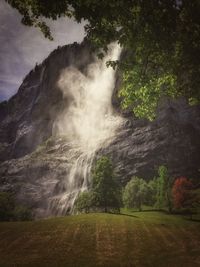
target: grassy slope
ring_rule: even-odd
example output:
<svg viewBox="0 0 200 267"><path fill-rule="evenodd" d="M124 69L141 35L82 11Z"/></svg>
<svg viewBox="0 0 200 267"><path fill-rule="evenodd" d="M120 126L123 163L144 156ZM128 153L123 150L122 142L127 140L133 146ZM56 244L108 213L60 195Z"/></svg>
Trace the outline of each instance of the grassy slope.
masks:
<svg viewBox="0 0 200 267"><path fill-rule="evenodd" d="M200 266L200 223L188 221L180 217L156 212L135 212L128 215L94 214L49 219L33 222L20 222L0 223L0 266L32 266L36 267L43 266L71 266L75 267L106 266L114 267L121 266L154 266L158 267L167 266L171 267L196 266Z"/></svg>

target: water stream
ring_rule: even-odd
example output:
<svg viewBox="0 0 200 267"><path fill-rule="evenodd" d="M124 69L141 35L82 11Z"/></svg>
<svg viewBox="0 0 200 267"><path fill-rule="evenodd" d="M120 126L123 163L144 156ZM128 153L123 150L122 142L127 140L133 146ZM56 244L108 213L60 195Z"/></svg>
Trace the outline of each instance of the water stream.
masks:
<svg viewBox="0 0 200 267"><path fill-rule="evenodd" d="M66 155L71 164L67 174L65 178L59 186L60 190L50 199L49 206L50 213L58 215L63 215L73 212L74 202L80 192L87 190L91 178L90 174L95 154L102 146L106 146L115 138L116 132L122 122L122 118L114 112L112 105L112 96L115 83L115 72L111 67L107 68L105 63L109 60L117 60L120 54L120 46L112 44L107 54L103 60L96 59L93 63L88 66L87 70L84 74L77 69L71 66L65 69L61 74L58 84L64 95L69 101L69 105L58 118L54 126L54 133L58 135L65 136L71 148Z"/></svg>

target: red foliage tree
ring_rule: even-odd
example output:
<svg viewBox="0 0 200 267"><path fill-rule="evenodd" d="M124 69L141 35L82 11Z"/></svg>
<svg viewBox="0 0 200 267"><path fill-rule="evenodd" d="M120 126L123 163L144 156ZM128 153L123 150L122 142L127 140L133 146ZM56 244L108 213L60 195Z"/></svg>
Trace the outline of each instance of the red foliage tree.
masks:
<svg viewBox="0 0 200 267"><path fill-rule="evenodd" d="M184 177L180 177L175 180L172 190L173 199L174 207L177 208L186 208L190 202L191 196L192 198L192 193L193 185L191 181L188 178Z"/></svg>

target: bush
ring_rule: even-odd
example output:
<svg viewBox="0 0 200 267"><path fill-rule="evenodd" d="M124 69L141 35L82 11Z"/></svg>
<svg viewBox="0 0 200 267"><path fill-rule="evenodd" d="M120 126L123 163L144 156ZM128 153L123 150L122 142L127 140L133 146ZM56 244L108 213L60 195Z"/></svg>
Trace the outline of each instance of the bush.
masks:
<svg viewBox="0 0 200 267"><path fill-rule="evenodd" d="M15 204L14 199L12 194L5 192L0 192L0 221L8 221L12 219L13 219L13 211L15 207Z"/></svg>
<svg viewBox="0 0 200 267"><path fill-rule="evenodd" d="M79 212L83 212L87 213L91 211L90 210L93 205L94 200L94 196L92 192L82 192L82 194L81 192L75 202L75 210Z"/></svg>
<svg viewBox="0 0 200 267"><path fill-rule="evenodd" d="M133 177L127 184L123 192L123 203L126 208L136 208L140 210L141 212L142 208L142 204L146 203L145 202L147 191L147 186L146 182L142 179L137 177Z"/></svg>
<svg viewBox="0 0 200 267"><path fill-rule="evenodd" d="M20 206L16 205L15 200L13 194L6 192L0 192L0 221L28 221L33 219L32 213L30 209L24 206Z"/></svg>
<svg viewBox="0 0 200 267"><path fill-rule="evenodd" d="M13 216L14 220L19 221L29 221L33 219L32 213L30 209L24 206L16 206L13 212Z"/></svg>

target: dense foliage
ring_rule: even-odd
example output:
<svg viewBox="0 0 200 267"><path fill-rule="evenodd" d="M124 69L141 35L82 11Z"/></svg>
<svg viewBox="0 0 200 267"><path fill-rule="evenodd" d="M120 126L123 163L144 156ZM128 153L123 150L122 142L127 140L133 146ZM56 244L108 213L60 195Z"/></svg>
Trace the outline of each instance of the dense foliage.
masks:
<svg viewBox="0 0 200 267"><path fill-rule="evenodd" d="M156 179L157 184L156 197L156 204L155 204L159 209L166 208L170 211L172 210L172 200L171 195L172 179L169 175L166 166L160 166L158 169L158 176Z"/></svg>
<svg viewBox="0 0 200 267"><path fill-rule="evenodd" d="M9 219L13 216L12 212L13 212L15 206L13 197L12 195L5 192L1 192L0 195L0 221L6 221L11 220Z"/></svg>
<svg viewBox="0 0 200 267"><path fill-rule="evenodd" d="M108 157L102 157L97 161L92 174L92 184L90 192L85 192L81 193L77 199L75 204L76 208L79 212L88 212L92 209L103 210L104 212L113 211L113 210L119 212L120 206L121 193L119 185L116 178L114 174L114 170L111 162Z"/></svg>
<svg viewBox="0 0 200 267"><path fill-rule="evenodd" d="M75 202L75 210L79 212L89 213L91 209L95 203L94 195L93 192L88 192L84 191L86 192L81 192Z"/></svg>
<svg viewBox="0 0 200 267"><path fill-rule="evenodd" d="M30 209L24 206L20 206L16 204L13 194L5 192L0 192L0 221L27 221L32 219L32 213Z"/></svg>
<svg viewBox="0 0 200 267"><path fill-rule="evenodd" d="M173 193L174 206L177 208L182 208L188 205L187 204L187 203L191 197L191 191L193 186L191 181L185 177L180 177L175 180L172 191Z"/></svg>
<svg viewBox="0 0 200 267"><path fill-rule="evenodd" d="M167 208L170 213L172 210L172 198L171 194L172 182L172 178L169 176L167 168L164 166L160 166L158 169L158 176L148 182L141 178L134 177L127 183L123 192L123 203L125 207L130 208L136 208L142 211L142 205L151 206L161 210Z"/></svg>
<svg viewBox="0 0 200 267"><path fill-rule="evenodd" d="M200 77L200 0L195 0L191 1L185 0L150 0L146 1L134 0L129 0L125 1L121 0L104 0L100 1L94 0L61 0L55 1L51 0L47 1L41 0L5 0L11 5L19 11L23 15L22 22L26 25L39 27L43 32L46 37L52 39L50 30L46 24L44 18L49 18L54 20L62 16L72 17L78 22L84 19L87 23L85 27L86 35L93 43L95 47L107 50L107 45L111 42L116 41L124 48L126 52L119 64L123 73L123 85L119 95L122 97L122 106L125 108L131 108L137 116L152 119L155 117L155 111L159 100L165 97L174 97L184 96L192 105L200 102L200 89L199 89ZM115 67L117 62L110 62Z"/></svg>
<svg viewBox="0 0 200 267"><path fill-rule="evenodd" d="M157 176L147 182L142 178L135 176L127 183L123 189L120 186L115 177L113 167L109 158L103 157L97 161L93 171L92 185L89 191L80 193L80 194L75 203L76 211L81 212L102 211L106 212L110 211L119 212L121 206L130 209L136 209L140 211L146 207L150 207L154 209L167 211L170 213L175 212L187 214L192 218L192 214L200 213L200 185L196 182L194 183L189 179L185 177L180 177L175 179L170 175L166 166L159 166Z"/></svg>
<svg viewBox="0 0 200 267"><path fill-rule="evenodd" d="M123 194L123 203L126 208L137 208L140 212L142 209L142 204L146 203L145 202L145 198L147 193L147 186L146 182L142 179L137 177L133 177L127 184L125 187Z"/></svg>
<svg viewBox="0 0 200 267"><path fill-rule="evenodd" d="M195 186L192 182L192 181L185 177L180 177L176 179L173 185L172 191L173 197L174 206L176 209L180 209L185 210L190 213L196 213L199 211L200 207L200 188L198 187L195 188Z"/></svg>
<svg viewBox="0 0 200 267"><path fill-rule="evenodd" d="M197 182L193 183L192 180L185 177L180 177L176 179L169 175L168 170L166 166L160 166L158 169L158 175L148 182L141 178L133 177L126 185L123 191L122 199L124 207L129 208L135 208L141 211L144 206L152 207L159 210L166 210L171 213L172 212L179 212L189 214L191 218L192 214L200 213L200 186Z"/></svg>

